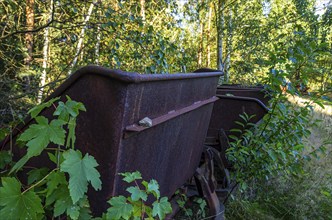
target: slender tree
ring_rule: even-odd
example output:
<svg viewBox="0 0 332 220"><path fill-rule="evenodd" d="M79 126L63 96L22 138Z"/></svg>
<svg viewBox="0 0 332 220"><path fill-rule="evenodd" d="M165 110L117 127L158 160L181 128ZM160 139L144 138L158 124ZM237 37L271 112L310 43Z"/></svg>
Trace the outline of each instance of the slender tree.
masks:
<svg viewBox="0 0 332 220"><path fill-rule="evenodd" d="M39 104L42 100L43 94L47 76L48 58L49 58L48 54L49 54L50 43L49 36L50 28L49 26L45 28L44 33L44 37L43 56L42 69L42 73L39 85L40 87L38 94L37 100ZM53 18L55 8L54 7L54 0L50 0L50 7L48 17L48 22L50 22Z"/></svg>
<svg viewBox="0 0 332 220"><path fill-rule="evenodd" d="M78 60L78 58L82 51L83 47L83 43L86 29L87 29L87 23L89 22L91 15L93 11L93 9L97 1L98 0L93 0L93 1L90 5L86 16L85 16L82 28L80 33L79 38L77 45L76 50L74 57L74 58L69 69L68 74L69 75L72 73L73 69L76 65Z"/></svg>

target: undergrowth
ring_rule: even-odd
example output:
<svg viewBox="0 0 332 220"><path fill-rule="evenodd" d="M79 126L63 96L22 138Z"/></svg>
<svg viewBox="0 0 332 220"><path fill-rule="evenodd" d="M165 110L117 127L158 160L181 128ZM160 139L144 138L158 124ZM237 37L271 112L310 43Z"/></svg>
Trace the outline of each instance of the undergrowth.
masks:
<svg viewBox="0 0 332 220"><path fill-rule="evenodd" d="M231 220L244 219L321 219L332 219L332 149L331 136L332 132L331 123L331 115L325 114L316 109L312 113L311 121L320 120L316 127L310 127L311 134L303 140L304 145L313 147L305 147L303 155L314 152L313 157L307 157L304 163L302 172L287 174L283 173L267 180L252 180L246 190L236 191L226 206L226 218Z"/></svg>
<svg viewBox="0 0 332 220"><path fill-rule="evenodd" d="M84 155L75 145L76 138L75 131L77 118L80 112L86 110L83 104L72 100L68 97L65 103L56 98L50 100L35 107L29 111L31 117L36 123L30 124L28 128L22 132L16 140L19 145L26 148L26 154L16 162L12 160L12 153L10 149L0 151L0 219L21 220L55 219L93 219L93 214L90 209L89 199L87 193L89 187L95 190L101 190L102 184L97 162L93 156L87 153ZM143 180L140 173L138 171L131 173L120 173L124 181L133 185L125 189L129 194L128 198L122 195L110 198L108 202L110 206L99 220L131 219L135 220L146 219L164 219L167 214L171 213L172 209L167 197L161 197L157 181L152 179L148 182ZM32 158L39 158L43 153L47 153L49 159L53 164L53 168L48 167L36 168L30 166L28 161ZM44 108L54 108L52 120L40 115ZM18 177L20 173L27 174L27 183ZM147 202L148 197L153 198L152 204Z"/></svg>

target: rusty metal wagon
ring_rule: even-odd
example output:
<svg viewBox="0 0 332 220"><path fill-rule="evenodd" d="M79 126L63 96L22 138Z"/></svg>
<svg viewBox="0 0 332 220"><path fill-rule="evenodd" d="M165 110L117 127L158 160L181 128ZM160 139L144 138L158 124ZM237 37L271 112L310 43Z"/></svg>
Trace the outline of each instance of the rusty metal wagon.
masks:
<svg viewBox="0 0 332 220"><path fill-rule="evenodd" d="M259 122L268 111L267 104L270 98L266 93L263 86L250 87L246 87L238 85L223 85L217 87L217 96L219 99L214 105L207 136L206 141L206 145L219 145L220 141L220 132L224 132L226 136L229 136L231 129L242 129L235 121L241 121L240 114L245 113L249 115L255 115L250 122L255 123Z"/></svg>
<svg viewBox="0 0 332 220"><path fill-rule="evenodd" d="M143 75L136 73L131 73L94 66L87 66L77 71L57 89L48 99L60 96L63 101L66 95L77 101L84 103L87 111L80 114L77 120L76 135L76 146L83 152L94 156L99 164L98 171L100 172L103 185L101 191L88 190L88 194L92 211L97 216L107 209L107 201L110 197L126 193L126 188L118 173L140 170L144 179L156 179L160 185L161 195L169 197L190 178L194 175L195 171L199 164L214 102L219 98L215 97L218 78L221 74L220 72L204 72L192 74ZM32 158L28 165L35 167L51 166L45 158ZM148 127L139 125L139 121L146 117L152 119L152 125ZM24 152L15 147L13 142L15 159L22 157ZM52 118L52 110L48 108L41 112L44 117ZM27 120L21 131L27 128L33 121ZM3 146L9 146L9 140L3 142ZM13 133L13 141L19 132Z"/></svg>
<svg viewBox="0 0 332 220"><path fill-rule="evenodd" d="M238 137L241 133L231 133L232 129L244 130L245 129L235 122L242 121L240 115L245 113L248 115L254 115L254 117L249 121L254 124L259 122L269 110L267 106L266 106L270 98L263 89L265 88L261 86L251 87L246 87L239 85L223 85L218 87L216 92L219 99L214 103L214 105L205 142L205 144L210 153L209 156L211 160L215 161L215 166L219 168L221 172L216 176L217 180L210 178L209 182L210 188L218 194L219 198L226 199L232 188L228 170L232 167L231 163L227 160L226 154L229 144L232 140L228 138L230 134ZM210 165L210 170L214 169L213 165Z"/></svg>

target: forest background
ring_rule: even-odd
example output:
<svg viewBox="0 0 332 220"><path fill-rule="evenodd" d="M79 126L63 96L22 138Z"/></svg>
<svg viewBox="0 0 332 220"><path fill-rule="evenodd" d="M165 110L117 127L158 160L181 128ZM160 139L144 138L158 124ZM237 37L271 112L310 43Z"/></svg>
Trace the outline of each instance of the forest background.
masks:
<svg viewBox="0 0 332 220"><path fill-rule="evenodd" d="M273 75L280 85L293 85L295 94L301 95L310 93L317 100L328 106L332 97L332 1L298 0L199 0L177 1L170 0L110 1L93 0L89 1L61 0L0 0L0 128L10 128L13 121L17 122L25 117L28 109L39 103L73 72L80 67L91 64L135 72L164 74L178 72L190 72L203 66L224 71L221 83L240 83L246 85L267 84ZM323 181L316 183L311 170L318 166L328 169L330 162L321 159L307 167L307 171L295 179L285 176L274 181L247 183L255 185L249 192L245 189L230 201L229 210L237 210L237 213L229 213L229 218L242 214L241 219L248 214L252 215L285 218L316 216L331 217L332 186ZM322 135L310 142L318 142L319 147L327 144L323 141L329 137L331 127L328 113L318 113L321 124L316 132ZM310 198L309 202L298 203L294 196L300 192L308 192L307 186L312 193L304 199ZM258 188L263 189L267 192L264 196L254 190ZM316 175L323 175L326 181L328 170ZM328 158L328 151L323 154L317 157ZM299 189L299 180L304 189Z"/></svg>

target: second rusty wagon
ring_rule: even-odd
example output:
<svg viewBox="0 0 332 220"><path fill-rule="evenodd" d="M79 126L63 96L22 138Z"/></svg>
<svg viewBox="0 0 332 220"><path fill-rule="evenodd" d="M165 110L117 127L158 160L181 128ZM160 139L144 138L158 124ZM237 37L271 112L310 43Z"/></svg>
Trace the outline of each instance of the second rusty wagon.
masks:
<svg viewBox="0 0 332 220"><path fill-rule="evenodd" d="M250 122L255 123L261 120L268 111L267 105L269 98L264 91L264 87L260 86L252 87L247 87L236 85L222 85L217 87L217 96L219 100L215 102L211 118L207 136L206 141L206 145L214 145L219 147L220 143L220 132L224 132L227 137L230 133L230 130L236 128L241 129L235 122L241 120L240 115L244 113L251 115L255 115Z"/></svg>

